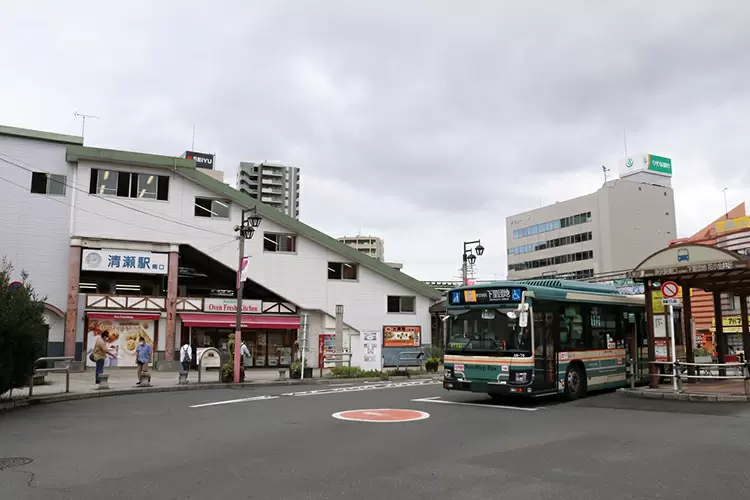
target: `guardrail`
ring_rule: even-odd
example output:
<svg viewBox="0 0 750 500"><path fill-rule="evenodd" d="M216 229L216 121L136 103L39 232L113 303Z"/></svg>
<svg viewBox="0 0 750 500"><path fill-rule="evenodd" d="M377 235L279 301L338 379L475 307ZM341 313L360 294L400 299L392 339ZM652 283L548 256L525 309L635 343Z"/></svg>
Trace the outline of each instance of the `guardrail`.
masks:
<svg viewBox="0 0 750 500"><path fill-rule="evenodd" d="M202 351L198 359L197 365L198 369L198 383L201 383L202 364L202 360L206 353L211 352L215 352L219 358L219 383L222 379L222 371L221 354L218 348L210 347Z"/></svg>
<svg viewBox="0 0 750 500"><path fill-rule="evenodd" d="M678 361L650 361L649 365L663 365L672 367L672 373L659 373L658 377L672 378L674 383L673 387L675 392L682 392L683 388L682 383L683 379L703 379L734 380L744 380L744 389L746 396L750 396L750 361L727 363L693 363ZM740 369L741 375L700 375L701 369L711 374L715 370L726 372L728 368ZM698 368L696 375L691 375L682 371L681 367L693 367Z"/></svg>
<svg viewBox="0 0 750 500"><path fill-rule="evenodd" d="M33 393L34 381L35 376L42 374L53 373L66 373L66 393L70 392L70 383L69 381L70 367L75 357L41 357L34 361L34 369L29 380L29 397L32 397ZM41 362L45 362L47 361L57 362L56 361L66 362L65 367L41 368L37 368L37 365Z"/></svg>
<svg viewBox="0 0 750 500"><path fill-rule="evenodd" d="M399 371L400 369L400 362L408 360L420 361L420 367L423 359L424 359L425 355L424 351L401 351L397 356L397 361L396 370Z"/></svg>

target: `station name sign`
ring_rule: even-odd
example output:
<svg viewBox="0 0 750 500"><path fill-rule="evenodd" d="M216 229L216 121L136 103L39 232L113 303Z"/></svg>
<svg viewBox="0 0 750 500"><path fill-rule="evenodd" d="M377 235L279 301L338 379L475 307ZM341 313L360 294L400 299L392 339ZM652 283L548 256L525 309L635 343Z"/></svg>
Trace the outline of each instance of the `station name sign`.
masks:
<svg viewBox="0 0 750 500"><path fill-rule="evenodd" d="M518 287L501 287L497 288L483 288L459 290L450 292L449 301L450 305L457 305L464 304L468 305L477 304L491 304L514 303L520 303L522 299L524 288Z"/></svg>
<svg viewBox="0 0 750 500"><path fill-rule="evenodd" d="M698 273L730 270L740 268L747 267L747 261L731 262L733 261L725 261L727 262L708 263L683 266L670 267L651 269L640 270L629 273L629 277L636 279L640 279L652 277L669 276Z"/></svg>

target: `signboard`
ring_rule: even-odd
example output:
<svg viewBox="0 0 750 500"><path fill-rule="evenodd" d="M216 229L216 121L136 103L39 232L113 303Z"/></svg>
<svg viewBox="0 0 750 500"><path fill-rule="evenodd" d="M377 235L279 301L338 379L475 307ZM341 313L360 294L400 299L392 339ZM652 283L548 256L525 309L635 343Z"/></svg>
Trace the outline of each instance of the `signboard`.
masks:
<svg viewBox="0 0 750 500"><path fill-rule="evenodd" d="M168 271L168 264L169 256L165 253L160 253L144 252L124 250L98 250L84 249L82 252L82 258L81 271L94 271L147 274L157 274L166 275Z"/></svg>
<svg viewBox="0 0 750 500"><path fill-rule="evenodd" d="M681 296L681 290L679 286L676 282L670 281L666 281L661 287L661 291L665 299L672 299L676 297L680 294Z"/></svg>
<svg viewBox="0 0 750 500"><path fill-rule="evenodd" d="M654 346L655 344L655 355L656 361L669 361L669 352L668 343L666 339L655 339Z"/></svg>
<svg viewBox="0 0 750 500"><path fill-rule="evenodd" d="M363 360L362 369L367 370L381 370L381 358L382 360L381 347L380 332L375 330L363 331L360 335L362 346Z"/></svg>
<svg viewBox="0 0 750 500"><path fill-rule="evenodd" d="M203 302L203 311L213 313L236 313L237 309L237 304L236 299L218 298L205 298ZM243 300L242 305L242 314L254 314L261 313L262 309L262 301L258 300Z"/></svg>
<svg viewBox="0 0 750 500"><path fill-rule="evenodd" d="M736 218L727 220L720 220L715 223L715 228L717 233L722 233L735 230L742 229L750 228L750 217L746 216Z"/></svg>
<svg viewBox="0 0 750 500"><path fill-rule="evenodd" d="M681 305L681 300L676 298L666 298L662 299L662 305L671 305L673 306L677 305L677 306Z"/></svg>
<svg viewBox="0 0 750 500"><path fill-rule="evenodd" d="M520 303L522 298L522 294L525 289L520 287L503 287L501 288L484 288L478 289L458 290L450 292L450 305L470 304L485 304Z"/></svg>
<svg viewBox="0 0 750 500"><path fill-rule="evenodd" d="M202 153L190 151L186 151L184 156L188 159L195 160L197 168L214 169L214 155L212 154Z"/></svg>
<svg viewBox="0 0 750 500"><path fill-rule="evenodd" d="M109 331L109 339L107 343L108 355L105 359L105 367L115 367L122 366L131 368L136 366L136 349L139 338L143 337L146 343L152 346L152 354L151 365L155 356L154 343L155 320L149 317L143 318L138 318L124 314L116 317L99 319L93 318L94 314L88 314L87 351L85 358L86 365L90 367L96 366L94 362L90 360L89 356L93 351L96 340L105 331Z"/></svg>
<svg viewBox="0 0 750 500"><path fill-rule="evenodd" d="M636 153L625 158L620 161L619 173L621 178L627 176L640 172L647 172L669 177L672 177L672 166L671 159L647 153Z"/></svg>
<svg viewBox="0 0 750 500"><path fill-rule="evenodd" d="M383 347L417 347L421 346L421 326L383 326Z"/></svg>
<svg viewBox="0 0 750 500"><path fill-rule="evenodd" d="M736 327L741 328L742 324L741 317L740 315L735 315L733 316L728 316L722 317L722 325L724 328L729 327ZM712 327L715 328L716 326L716 319L714 316L712 319ZM747 320L750 322L750 315Z"/></svg>
<svg viewBox="0 0 750 500"><path fill-rule="evenodd" d="M664 315L653 315L654 338L666 338L667 334L666 319Z"/></svg>
<svg viewBox="0 0 750 500"><path fill-rule="evenodd" d="M23 283L19 281L12 281L8 286L8 290L14 291L23 288Z"/></svg>

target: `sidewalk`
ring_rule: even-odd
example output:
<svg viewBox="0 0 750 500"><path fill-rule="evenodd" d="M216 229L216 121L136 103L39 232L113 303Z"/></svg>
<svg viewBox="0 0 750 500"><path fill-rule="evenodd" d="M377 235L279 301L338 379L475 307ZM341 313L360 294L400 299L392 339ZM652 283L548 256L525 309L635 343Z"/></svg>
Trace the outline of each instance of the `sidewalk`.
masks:
<svg viewBox="0 0 750 500"><path fill-rule="evenodd" d="M684 383L682 392L675 393L671 384L662 384L659 388L653 389L647 387L637 387L633 389L618 389L627 396L651 399L659 399L689 401L716 402L750 402L750 398L745 394L744 380L716 380L699 383Z"/></svg>
<svg viewBox="0 0 750 500"><path fill-rule="evenodd" d="M279 380L278 370L247 370L245 382L241 384L227 383L219 383L219 371L204 371L201 375L201 384L198 383L198 371L190 371L189 383L185 385L178 385L179 373L151 371L152 378L150 387L138 387L135 369L119 368L121 369L106 371L109 375L109 389L99 389L95 387L93 370L70 374L70 392L65 394L65 373L47 374L45 385L34 386L32 399L28 397L29 387L14 389L10 399L8 393L0 395L0 412L26 406L74 400L143 393L167 392L191 390L226 389L241 389L259 387L289 386L326 384L364 383L384 380L367 378L347 379L317 378L300 380L296 379ZM411 379L435 378L436 374L428 375L413 375ZM392 377L391 380L406 380L408 377Z"/></svg>

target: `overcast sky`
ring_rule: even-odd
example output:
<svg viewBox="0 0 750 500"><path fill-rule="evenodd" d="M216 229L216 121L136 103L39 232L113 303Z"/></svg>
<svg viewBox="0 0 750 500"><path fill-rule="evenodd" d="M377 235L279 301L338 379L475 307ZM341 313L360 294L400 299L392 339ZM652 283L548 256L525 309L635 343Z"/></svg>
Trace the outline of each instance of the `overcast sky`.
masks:
<svg viewBox="0 0 750 500"><path fill-rule="evenodd" d="M74 111L100 116L86 125L86 145L176 155L190 148L193 123L196 127L195 150L217 154L217 166L233 182L239 161L276 160L302 168L301 220L333 236L373 233L386 239L386 259L405 263L404 271L426 281L457 278L463 240L481 239L487 249L476 267L480 280L505 277L505 216L593 191L603 183L601 165L615 166L624 153L623 128L627 129L628 150L659 154L673 159L679 235L688 236L724 212L724 186L730 208L750 195L750 125L750 2L711 0L641 1L461 1L221 1L63 1L0 0L0 124L80 135Z"/></svg>

